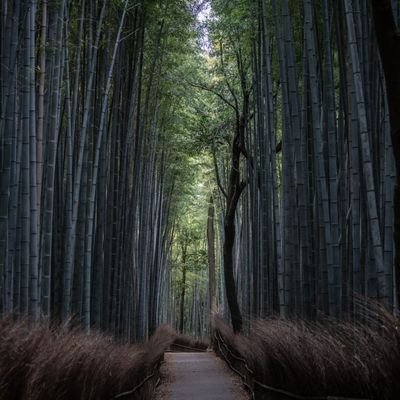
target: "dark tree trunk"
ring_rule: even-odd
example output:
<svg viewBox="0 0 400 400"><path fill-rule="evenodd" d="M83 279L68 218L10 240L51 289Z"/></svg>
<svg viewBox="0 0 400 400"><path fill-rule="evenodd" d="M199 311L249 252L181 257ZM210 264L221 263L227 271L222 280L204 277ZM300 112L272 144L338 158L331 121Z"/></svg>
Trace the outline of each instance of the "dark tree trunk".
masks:
<svg viewBox="0 0 400 400"><path fill-rule="evenodd" d="M216 287L215 264L215 231L214 226L215 212L213 200L213 197L210 198L208 213L207 235L208 247L208 255L209 277L209 290L210 312L210 319L212 319L214 312L215 314L217 309L216 298Z"/></svg>
<svg viewBox="0 0 400 400"><path fill-rule="evenodd" d="M386 83L386 87L391 129L392 142L396 168L396 181L394 191L394 234L395 256L395 265L397 304L400 305L400 30L396 25L390 0L372 0L373 13L374 17L376 35L380 52Z"/></svg>
<svg viewBox="0 0 400 400"><path fill-rule="evenodd" d="M235 216L238 203L241 193L246 185L245 181L241 181L240 170L240 156L244 149L244 143L245 125L247 119L245 115L248 105L245 99L243 108L245 112L241 116L237 118L236 129L235 135L232 146L232 157L230 170L226 212L224 220L224 235L225 233L223 248L224 271L226 294L231 316L233 330L237 333L241 331L242 327L242 318L237 298L236 286L234 276L234 272L233 251L236 232L235 225Z"/></svg>
<svg viewBox="0 0 400 400"><path fill-rule="evenodd" d="M184 308L186 289L186 279L187 267L186 262L187 248L187 244L182 245L182 286L181 290L180 309L179 330L180 333L183 333L184 329Z"/></svg>
<svg viewBox="0 0 400 400"><path fill-rule="evenodd" d="M234 218L226 217L224 225L225 239L223 247L224 263L224 272L226 292L227 299L231 315L233 329L235 333L240 332L242 328L242 319L240 310L237 299L236 288L233 270L233 251L235 235L235 227Z"/></svg>

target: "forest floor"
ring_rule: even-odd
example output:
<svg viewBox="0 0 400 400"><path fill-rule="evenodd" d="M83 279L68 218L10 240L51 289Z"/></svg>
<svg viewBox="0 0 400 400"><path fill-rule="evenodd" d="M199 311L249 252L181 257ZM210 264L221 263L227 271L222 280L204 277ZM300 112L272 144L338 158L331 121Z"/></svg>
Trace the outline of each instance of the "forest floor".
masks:
<svg viewBox="0 0 400 400"><path fill-rule="evenodd" d="M242 386L239 378L229 370L225 363L212 352L200 353L165 353L165 361L162 367L162 383L157 391L156 400L185 400L189 399L198 400L248 400L249 396L245 391Z"/></svg>

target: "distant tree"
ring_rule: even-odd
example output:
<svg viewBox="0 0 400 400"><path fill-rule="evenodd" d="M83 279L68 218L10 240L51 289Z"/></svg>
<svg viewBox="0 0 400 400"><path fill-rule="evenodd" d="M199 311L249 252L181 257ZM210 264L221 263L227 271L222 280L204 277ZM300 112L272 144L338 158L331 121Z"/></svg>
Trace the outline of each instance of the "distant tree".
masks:
<svg viewBox="0 0 400 400"><path fill-rule="evenodd" d="M210 198L208 211L207 230L207 242L208 256L209 278L209 294L210 314L211 318L217 311L216 286L216 268L215 245L215 209L212 195Z"/></svg>

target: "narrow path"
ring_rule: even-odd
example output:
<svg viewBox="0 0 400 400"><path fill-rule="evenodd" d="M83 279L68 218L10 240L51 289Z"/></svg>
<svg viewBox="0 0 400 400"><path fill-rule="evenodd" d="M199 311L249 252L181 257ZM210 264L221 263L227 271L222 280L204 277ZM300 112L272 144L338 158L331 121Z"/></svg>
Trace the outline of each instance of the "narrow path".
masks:
<svg viewBox="0 0 400 400"><path fill-rule="evenodd" d="M167 382L158 398L164 400L244 400L248 399L237 378L231 373L222 360L218 359L212 351L205 353L165 353L165 370L164 372L167 376Z"/></svg>

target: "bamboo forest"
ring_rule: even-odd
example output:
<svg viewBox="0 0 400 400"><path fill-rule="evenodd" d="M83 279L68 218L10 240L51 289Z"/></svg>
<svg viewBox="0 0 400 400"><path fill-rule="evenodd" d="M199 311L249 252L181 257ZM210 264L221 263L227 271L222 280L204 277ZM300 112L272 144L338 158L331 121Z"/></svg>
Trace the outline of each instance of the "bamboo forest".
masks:
<svg viewBox="0 0 400 400"><path fill-rule="evenodd" d="M242 399L360 399L399 400L400 387L400 0L0 0L0 399ZM227 390L219 380L211 390L211 378L201 377L203 397L196 397L196 382L207 370L180 376L206 359L218 370L212 376L239 381Z"/></svg>

